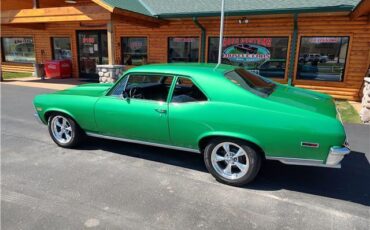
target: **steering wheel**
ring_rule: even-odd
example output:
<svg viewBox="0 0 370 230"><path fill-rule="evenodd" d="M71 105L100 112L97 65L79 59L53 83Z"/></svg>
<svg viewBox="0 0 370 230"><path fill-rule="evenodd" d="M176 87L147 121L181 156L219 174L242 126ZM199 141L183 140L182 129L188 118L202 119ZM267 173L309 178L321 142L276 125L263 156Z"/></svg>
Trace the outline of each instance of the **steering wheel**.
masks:
<svg viewBox="0 0 370 230"><path fill-rule="evenodd" d="M142 89L138 87L132 87L129 91L129 97L132 98L137 98L142 99L144 98L142 93Z"/></svg>

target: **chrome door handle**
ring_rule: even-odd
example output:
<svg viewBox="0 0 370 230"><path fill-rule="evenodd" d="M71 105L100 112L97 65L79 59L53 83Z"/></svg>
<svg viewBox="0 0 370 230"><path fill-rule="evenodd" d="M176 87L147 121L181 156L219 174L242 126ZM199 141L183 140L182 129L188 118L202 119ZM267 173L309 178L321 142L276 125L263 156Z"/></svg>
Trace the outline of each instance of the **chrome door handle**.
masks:
<svg viewBox="0 0 370 230"><path fill-rule="evenodd" d="M155 109L156 112L161 113L165 113L168 111L164 109Z"/></svg>

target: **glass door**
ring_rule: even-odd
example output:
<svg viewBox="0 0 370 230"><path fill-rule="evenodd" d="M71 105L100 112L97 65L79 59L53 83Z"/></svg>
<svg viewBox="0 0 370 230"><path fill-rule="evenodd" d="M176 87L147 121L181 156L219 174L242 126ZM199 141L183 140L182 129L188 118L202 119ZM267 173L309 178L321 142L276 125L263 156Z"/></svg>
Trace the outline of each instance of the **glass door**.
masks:
<svg viewBox="0 0 370 230"><path fill-rule="evenodd" d="M107 31L77 31L78 41L78 54L79 70L80 78L85 78L93 80L98 80L98 75L96 72L96 65L107 64L108 57L107 48Z"/></svg>

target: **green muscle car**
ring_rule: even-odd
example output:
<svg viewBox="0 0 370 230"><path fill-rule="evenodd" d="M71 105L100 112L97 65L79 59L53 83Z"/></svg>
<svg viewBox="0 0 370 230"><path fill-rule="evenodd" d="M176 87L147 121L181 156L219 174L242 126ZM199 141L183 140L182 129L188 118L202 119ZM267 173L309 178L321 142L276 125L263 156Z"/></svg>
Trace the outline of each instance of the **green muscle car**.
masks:
<svg viewBox="0 0 370 230"><path fill-rule="evenodd" d="M212 64L160 64L137 67L129 70L114 84L87 84L49 94L39 95L33 100L37 118L47 125L52 139L57 145L68 148L76 146L83 139L84 135L194 152L203 154L207 169L217 180L230 185L240 186L253 180L257 174L263 159L280 161L287 164L329 167L340 167L340 162L350 151L346 142L346 134L332 98L327 95L277 83L238 67L227 65L216 66Z"/></svg>

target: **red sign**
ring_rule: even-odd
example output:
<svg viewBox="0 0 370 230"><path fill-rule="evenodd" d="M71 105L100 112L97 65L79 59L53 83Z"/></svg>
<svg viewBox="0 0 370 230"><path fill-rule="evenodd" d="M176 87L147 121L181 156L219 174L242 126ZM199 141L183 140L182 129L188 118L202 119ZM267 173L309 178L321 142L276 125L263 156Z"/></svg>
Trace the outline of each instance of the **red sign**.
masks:
<svg viewBox="0 0 370 230"><path fill-rule="evenodd" d="M95 39L92 37L84 37L82 40L83 43L91 43L89 44L94 43L95 43Z"/></svg>
<svg viewBox="0 0 370 230"><path fill-rule="evenodd" d="M317 44L322 43L338 43L340 38L336 37L313 37L315 38L310 38L310 42L313 43Z"/></svg>
<svg viewBox="0 0 370 230"><path fill-rule="evenodd" d="M271 57L271 55L269 54L223 54L223 58L228 58L226 59L234 58L255 59L270 59Z"/></svg>
<svg viewBox="0 0 370 230"><path fill-rule="evenodd" d="M224 38L223 43L223 47L227 47L232 45L241 44L255 44L260 45L266 47L271 47L272 43L272 38L243 38L235 37L231 37L229 38Z"/></svg>
<svg viewBox="0 0 370 230"><path fill-rule="evenodd" d="M190 43L191 42L195 42L195 38L174 38L173 41L176 42L186 42Z"/></svg>
<svg viewBox="0 0 370 230"><path fill-rule="evenodd" d="M129 43L129 47L133 50L135 50L139 49L143 47L143 42L139 41L134 41Z"/></svg>
<svg viewBox="0 0 370 230"><path fill-rule="evenodd" d="M32 43L32 38L14 38L14 41L13 39L14 44L30 43Z"/></svg>

